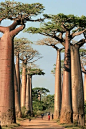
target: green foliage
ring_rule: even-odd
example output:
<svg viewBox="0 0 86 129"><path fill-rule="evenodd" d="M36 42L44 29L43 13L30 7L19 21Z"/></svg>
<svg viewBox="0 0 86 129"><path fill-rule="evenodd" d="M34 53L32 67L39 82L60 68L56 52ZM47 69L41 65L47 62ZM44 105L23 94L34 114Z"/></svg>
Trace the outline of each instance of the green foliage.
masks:
<svg viewBox="0 0 86 129"><path fill-rule="evenodd" d="M25 28L25 32L32 33L39 33L47 36L54 37L52 36L58 33L58 32L65 33L67 29L68 30L72 30L73 33L78 32L85 29L86 25L86 16L80 16L82 17L75 16L71 14L69 15L67 15L60 13L56 15L51 15L45 14L43 15L49 19L49 20L48 22L41 24L40 28L31 27L26 29ZM79 29L76 29L77 28Z"/></svg>
<svg viewBox="0 0 86 129"><path fill-rule="evenodd" d="M22 18L26 18L25 19L29 17L30 19L31 15L34 16L35 16L43 12L44 8L45 7L41 4L40 3L26 4L19 2L12 1L8 0L10 1L1 2L0 5L0 18L5 17L3 18L14 19L18 17L20 16L18 15L22 15L24 17Z"/></svg>
<svg viewBox="0 0 86 129"><path fill-rule="evenodd" d="M44 107L46 107L46 109L54 109L54 95L49 95L51 94L48 95L44 97L43 98L42 100L44 104Z"/></svg>
<svg viewBox="0 0 86 129"><path fill-rule="evenodd" d="M39 87L35 87L37 88L33 88L32 91L33 107L33 111L35 115L39 115L45 111L46 110L55 108L54 107L54 95L48 95L46 94L50 91L48 89ZM39 91L42 96L43 94L43 97L41 101L38 100L38 93Z"/></svg>
<svg viewBox="0 0 86 129"><path fill-rule="evenodd" d="M41 101L33 101L33 110L34 114L40 115L38 114L41 113L42 113L44 109L43 102Z"/></svg>
<svg viewBox="0 0 86 129"><path fill-rule="evenodd" d="M26 51L26 48L28 48L28 50L32 48L31 47L30 45L33 43L26 38L14 38L14 54L16 55L20 53L22 53Z"/></svg>
<svg viewBox="0 0 86 129"><path fill-rule="evenodd" d="M44 75L45 73L40 69L35 68L33 69L29 69L28 71L29 75Z"/></svg>
<svg viewBox="0 0 86 129"><path fill-rule="evenodd" d="M26 113L26 109L27 108L23 107L22 106L21 111L22 116L20 117L25 118L27 116Z"/></svg>
<svg viewBox="0 0 86 129"><path fill-rule="evenodd" d="M38 91L42 94L47 95L47 93L51 92L47 89L42 87L36 87L32 89L34 90L33 91L38 93Z"/></svg>

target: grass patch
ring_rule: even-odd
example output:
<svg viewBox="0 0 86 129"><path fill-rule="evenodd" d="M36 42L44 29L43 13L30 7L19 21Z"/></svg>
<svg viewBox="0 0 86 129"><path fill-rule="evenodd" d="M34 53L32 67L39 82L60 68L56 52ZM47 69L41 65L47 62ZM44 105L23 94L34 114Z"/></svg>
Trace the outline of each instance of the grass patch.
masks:
<svg viewBox="0 0 86 129"><path fill-rule="evenodd" d="M10 129L20 126L20 124L18 123L12 123L14 124L3 126L2 125L1 129Z"/></svg>
<svg viewBox="0 0 86 129"><path fill-rule="evenodd" d="M56 121L58 125L60 125L66 129L86 129L86 126L82 127L77 125L76 123L70 124L60 123L60 121L58 120Z"/></svg>

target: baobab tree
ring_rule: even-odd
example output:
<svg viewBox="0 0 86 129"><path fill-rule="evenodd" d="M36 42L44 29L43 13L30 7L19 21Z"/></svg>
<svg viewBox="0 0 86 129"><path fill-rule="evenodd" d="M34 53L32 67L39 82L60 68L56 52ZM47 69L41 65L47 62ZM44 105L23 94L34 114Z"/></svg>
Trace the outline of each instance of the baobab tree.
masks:
<svg viewBox="0 0 86 129"><path fill-rule="evenodd" d="M27 82L26 93L26 109L30 111L31 114L33 110L32 105L32 76L35 75L44 75L45 74L41 69L28 67L27 72L27 80L28 78Z"/></svg>
<svg viewBox="0 0 86 129"><path fill-rule="evenodd" d="M22 81L21 94L21 107L24 107L25 105L26 91L26 82L27 68L27 64L33 62L34 60L34 62L40 58L41 58L39 52L30 47L28 49L26 45L25 51L22 53L21 54L19 58L22 62Z"/></svg>
<svg viewBox="0 0 86 129"><path fill-rule="evenodd" d="M30 44L32 44L32 42L25 38L19 38L21 39L17 38L14 38L14 53L16 57L16 62L15 75L14 73L15 77L14 82L17 82L15 84L16 88L18 86L17 90L14 91L17 92L18 92L18 97L15 96L15 103L16 107L15 110L17 110L17 115L19 111L19 115L21 111L21 105L20 107L21 103L20 105L21 100L19 99L21 98L20 95L21 97L20 91L21 93L20 82L20 74L19 61L19 55L22 55L20 54L26 51L25 47L26 48L27 46L28 50L30 47L31 49ZM17 93L14 94L17 95ZM17 108L18 107L20 108Z"/></svg>
<svg viewBox="0 0 86 129"><path fill-rule="evenodd" d="M13 69L14 63L14 47L13 40L16 35L25 28L25 22L28 21L33 21L35 20L32 20L32 17L37 15L41 13L44 9L43 5L39 3L28 4L24 4L19 2L11 1L0 2L0 21L2 21L4 19L8 19L13 21L13 22L10 26L6 27L0 26L0 32L4 33L0 40L0 67L1 65L0 70L0 117L1 125L5 125L10 124L16 122L15 116L15 112L14 95L14 79L13 75L14 67ZM40 21L42 20L40 19L36 19L35 21ZM16 26L21 25L18 27Z"/></svg>
<svg viewBox="0 0 86 129"><path fill-rule="evenodd" d="M45 16L49 19L51 19L52 20L48 22L43 24L43 27L42 24L40 28L38 28L30 27L25 30L26 32L33 33L37 33L54 38L60 42L65 48L64 66L63 76L63 80L62 97L61 114L60 119L60 123L71 123L72 121L72 105L71 88L71 69L70 46L71 40L76 36L80 35L86 31L86 27L85 29L86 23L85 25L86 17L84 16L79 17L72 15L63 15L65 14L49 15L45 14ZM80 115L79 120L80 125L84 125L82 121L83 118L84 121L84 113L83 108L81 112L79 110ZM81 98L80 97L80 95L79 98L78 102L79 102L78 106L80 107L81 103L80 104L81 100L83 101L83 99L81 99L82 98L83 98L81 94ZM81 87L80 85L81 89L82 89L82 84ZM81 93L81 92L78 94L78 96ZM81 74L80 71L79 73ZM82 93L83 95L83 92ZM81 117L82 115L82 118Z"/></svg>
<svg viewBox="0 0 86 129"><path fill-rule="evenodd" d="M56 51L57 53L56 63L55 76L55 89L54 104L54 119L59 119L60 117L61 103L61 60L60 51L64 48L58 48L56 45L58 44L57 40L56 40L53 38L46 38L37 42L39 43L37 44L41 45L45 45L53 47Z"/></svg>
<svg viewBox="0 0 86 129"><path fill-rule="evenodd" d="M80 48L80 58L81 64L82 72L84 75L84 87L83 85L84 91L84 102L86 102L86 67L85 69L86 63L86 49L82 48L81 50ZM83 47L84 47L84 46L83 45Z"/></svg>

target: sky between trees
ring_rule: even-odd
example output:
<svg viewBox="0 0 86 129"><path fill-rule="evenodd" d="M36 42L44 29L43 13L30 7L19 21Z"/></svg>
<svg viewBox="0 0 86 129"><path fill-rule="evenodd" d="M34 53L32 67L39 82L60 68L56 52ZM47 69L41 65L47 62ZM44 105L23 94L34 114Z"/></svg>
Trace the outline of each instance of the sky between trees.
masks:
<svg viewBox="0 0 86 129"><path fill-rule="evenodd" d="M40 59L35 63L39 66L39 67L41 70L42 68L45 73L45 75L43 76L38 76L40 75L33 76L32 83L33 87L44 87L50 90L50 94L54 94L55 83L55 79L53 75L51 74L51 70L55 67L53 66L56 62L56 51L51 47L45 46L33 45L33 48L39 51L39 53L44 57ZM78 16L85 15L86 17L86 0L46 0L48 1L44 0L16 0L14 1L25 3L29 3L29 4L33 3L37 3L38 2L44 5L42 6L45 6L45 11L43 13L54 14L62 13L67 14L75 14L73 15ZM20 32L17 36L17 38L23 38L21 37L28 38L28 40L34 41L34 42L45 37L45 38L47 37L38 34L34 34L34 35L26 33ZM26 24L26 28L31 26L36 27L40 27L40 23L36 22L32 23L30 22ZM1 26L7 26L11 24L13 22L9 20L3 20L1 24ZM0 2L4 2L6 0L0 0ZM79 40L79 37L78 37L74 40ZM63 54L61 55L62 59L64 58ZM42 15L42 14L38 16L41 17L42 17ZM0 38L2 34L0 32ZM61 47L61 45L58 46Z"/></svg>

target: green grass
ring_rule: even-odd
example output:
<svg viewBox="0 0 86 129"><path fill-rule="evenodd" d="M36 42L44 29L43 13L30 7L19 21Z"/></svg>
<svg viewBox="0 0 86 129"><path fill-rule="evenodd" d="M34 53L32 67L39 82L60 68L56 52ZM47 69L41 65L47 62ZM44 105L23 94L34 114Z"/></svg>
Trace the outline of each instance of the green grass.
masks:
<svg viewBox="0 0 86 129"><path fill-rule="evenodd" d="M10 129L15 128L21 125L18 123L14 124L14 123L10 125L2 126L2 128L0 129Z"/></svg>

